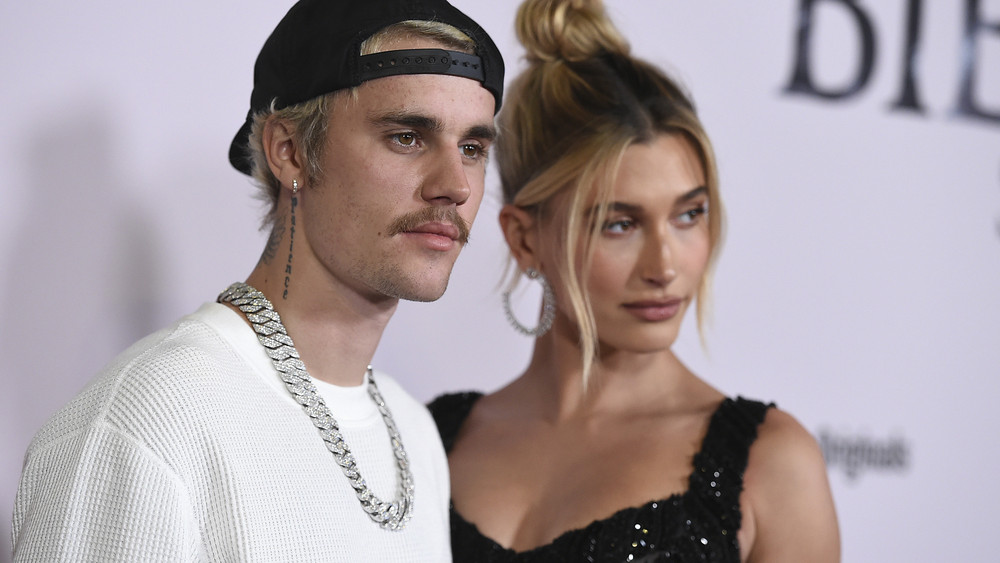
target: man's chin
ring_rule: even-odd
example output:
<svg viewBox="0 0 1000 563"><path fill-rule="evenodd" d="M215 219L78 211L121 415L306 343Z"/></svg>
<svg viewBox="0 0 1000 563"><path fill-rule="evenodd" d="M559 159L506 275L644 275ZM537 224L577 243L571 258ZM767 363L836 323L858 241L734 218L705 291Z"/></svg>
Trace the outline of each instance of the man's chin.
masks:
<svg viewBox="0 0 1000 563"><path fill-rule="evenodd" d="M417 302L432 302L441 298L444 294L448 284L448 280L432 282L428 281L408 283L398 283L386 289L385 294L392 297L402 300Z"/></svg>
<svg viewBox="0 0 1000 563"><path fill-rule="evenodd" d="M446 288L441 288L440 290L430 291L414 292L398 296L399 299L416 302L432 302L441 298L444 294Z"/></svg>

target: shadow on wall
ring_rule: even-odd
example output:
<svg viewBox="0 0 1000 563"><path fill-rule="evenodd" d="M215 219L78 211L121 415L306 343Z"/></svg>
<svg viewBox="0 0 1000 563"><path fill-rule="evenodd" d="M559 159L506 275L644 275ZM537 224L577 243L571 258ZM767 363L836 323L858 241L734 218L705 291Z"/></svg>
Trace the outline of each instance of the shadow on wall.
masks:
<svg viewBox="0 0 1000 563"><path fill-rule="evenodd" d="M102 105L74 102L67 103L64 110L36 119L34 128L25 135L29 178L26 185L28 204L20 225L16 228L13 250L2 270L7 275L3 306L8 324L0 346L13 388L10 405L0 417L0 423L9 433L9 450L0 462L3 511L0 527L0 562L9 559L12 508L23 456L31 437L49 416L76 394L103 366L138 337L154 330L155 301L147 296L157 295L159 248L147 213L138 204L131 186L122 178L109 127L114 115Z"/></svg>

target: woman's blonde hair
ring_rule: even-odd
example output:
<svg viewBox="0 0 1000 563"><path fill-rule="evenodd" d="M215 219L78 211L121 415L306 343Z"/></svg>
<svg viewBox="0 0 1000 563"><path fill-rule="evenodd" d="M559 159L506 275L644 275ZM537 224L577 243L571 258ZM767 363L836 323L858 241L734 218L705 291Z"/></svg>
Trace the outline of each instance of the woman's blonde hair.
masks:
<svg viewBox="0 0 1000 563"><path fill-rule="evenodd" d="M270 205L262 223L262 228L268 228L274 222L281 185L268 166L262 138L265 125L270 118L282 119L291 127L295 144L303 153L307 183L313 184L322 179L321 161L326 140L328 119L334 99L341 94L353 99L357 98L357 88L329 93L285 108L275 109L273 100L270 110L255 114L248 142L251 166L251 176L260 189L259 197ZM436 41L449 49L470 54L475 52L475 42L466 34L457 28L448 24L433 21L407 20L386 27L372 35L360 45L360 56L386 51L386 45L400 39L415 38L424 38Z"/></svg>
<svg viewBox="0 0 1000 563"><path fill-rule="evenodd" d="M622 158L629 145L651 142L659 134L679 134L689 140L700 158L708 190L710 262L697 293L697 314L700 329L707 318L710 274L721 240L723 220L716 165L712 147L688 96L663 71L630 55L630 47L607 16L601 0L525 0L518 10L516 24L518 38L525 48L528 66L508 89L508 96L497 120L501 134L495 148L504 201L531 212L539 220L560 220L561 236L557 238L559 262L555 266L565 286L555 290L562 292L578 325L585 385L599 351L597 329L584 280L590 267L593 244L603 222ZM563 209L552 209L557 195Z"/></svg>

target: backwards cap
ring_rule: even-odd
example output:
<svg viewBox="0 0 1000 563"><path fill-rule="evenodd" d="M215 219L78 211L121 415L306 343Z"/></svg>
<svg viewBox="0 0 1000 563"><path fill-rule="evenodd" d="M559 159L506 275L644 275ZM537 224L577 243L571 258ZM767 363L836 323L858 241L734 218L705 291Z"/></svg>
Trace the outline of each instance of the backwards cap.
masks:
<svg viewBox="0 0 1000 563"><path fill-rule="evenodd" d="M251 174L251 164L248 155L248 141L254 114L270 109L273 100L278 110L339 90L355 87L368 80L400 74L449 74L477 80L495 97L495 111L499 110L502 98L504 67L499 50L485 31L474 21L445 0L300 0L288 12L272 32L259 53L254 68L254 85L246 120L230 144L229 159L234 167L245 174ZM469 36L477 46L475 55L437 49L393 51L361 56L360 47L364 40L384 28L406 20L435 21L453 26Z"/></svg>

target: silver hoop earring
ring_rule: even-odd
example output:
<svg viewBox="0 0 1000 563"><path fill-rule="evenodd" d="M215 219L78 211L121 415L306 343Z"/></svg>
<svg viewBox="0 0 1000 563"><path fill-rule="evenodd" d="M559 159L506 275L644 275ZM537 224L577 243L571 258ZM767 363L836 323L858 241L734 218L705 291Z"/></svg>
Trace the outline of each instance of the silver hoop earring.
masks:
<svg viewBox="0 0 1000 563"><path fill-rule="evenodd" d="M519 332L528 336L539 337L545 334L552 326L555 315L555 298L551 286L543 274L533 268L528 268L525 272L528 278L539 282L543 290L542 305L542 314L537 327L529 328L521 324L514 316L510 300L511 294L510 290L505 291L502 296L504 310L509 323Z"/></svg>
<svg viewBox="0 0 1000 563"><path fill-rule="evenodd" d="M297 179L293 179L292 195L296 195L298 193L299 189L299 185L297 181Z"/></svg>

